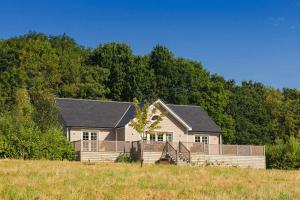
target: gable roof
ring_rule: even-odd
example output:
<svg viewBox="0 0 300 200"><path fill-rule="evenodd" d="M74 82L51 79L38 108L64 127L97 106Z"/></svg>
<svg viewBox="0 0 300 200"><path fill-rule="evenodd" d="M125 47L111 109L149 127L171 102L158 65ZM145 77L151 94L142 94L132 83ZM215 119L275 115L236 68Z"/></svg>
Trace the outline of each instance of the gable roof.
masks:
<svg viewBox="0 0 300 200"><path fill-rule="evenodd" d="M65 123L64 125L70 127L80 127L103 128L110 128L115 127L129 107L130 107L131 103L123 102L113 102L107 101L105 102L93 100L74 99L62 98L57 98L56 102L59 112Z"/></svg>
<svg viewBox="0 0 300 200"><path fill-rule="evenodd" d="M57 98L56 103L60 114L65 124L63 125L70 127L81 127L102 128L106 128L123 127L128 124L130 120L134 118L135 109L133 103L129 102L100 101L94 100L75 99L63 98ZM171 111L178 119L178 120L185 124L189 131L193 131L212 132L221 133L221 130L202 108L198 106L183 105L165 104L162 101L158 100L168 108L170 113Z"/></svg>
<svg viewBox="0 0 300 200"><path fill-rule="evenodd" d="M208 116L207 112L203 111L201 107L200 106L182 105L167 104L167 106L183 119L189 124L192 126L192 131L214 132L222 132L219 126L216 125L216 124L210 116Z"/></svg>

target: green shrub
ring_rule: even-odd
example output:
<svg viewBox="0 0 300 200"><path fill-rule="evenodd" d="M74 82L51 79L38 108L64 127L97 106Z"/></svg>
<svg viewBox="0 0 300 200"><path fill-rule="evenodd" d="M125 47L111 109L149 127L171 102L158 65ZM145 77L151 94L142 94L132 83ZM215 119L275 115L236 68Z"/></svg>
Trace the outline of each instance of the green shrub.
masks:
<svg viewBox="0 0 300 200"><path fill-rule="evenodd" d="M51 126L39 126L38 123L33 120L33 109L26 90L21 89L17 91L16 98L16 104L15 109L7 112L0 114L0 158L34 159L64 160L64 159L73 160L76 158L75 153L71 145L63 135L62 128L56 124ZM43 110L39 111L43 113Z"/></svg>
<svg viewBox="0 0 300 200"><path fill-rule="evenodd" d="M295 169L300 167L300 141L296 139L293 137L291 137L288 142L285 143L281 140L277 141L276 144L272 145L267 145L266 148L266 152L267 166L268 168L289 169Z"/></svg>
<svg viewBox="0 0 300 200"><path fill-rule="evenodd" d="M124 163L130 163L135 161L129 156L123 153L120 153L120 154L115 161L115 162Z"/></svg>
<svg viewBox="0 0 300 200"><path fill-rule="evenodd" d="M76 159L76 155L74 150L70 142L66 140L62 133L63 133L61 129L56 127L52 127L47 130L43 135L41 144L42 150L42 155L41 157L46 159L53 160L66 160L64 159L70 160L74 160Z"/></svg>

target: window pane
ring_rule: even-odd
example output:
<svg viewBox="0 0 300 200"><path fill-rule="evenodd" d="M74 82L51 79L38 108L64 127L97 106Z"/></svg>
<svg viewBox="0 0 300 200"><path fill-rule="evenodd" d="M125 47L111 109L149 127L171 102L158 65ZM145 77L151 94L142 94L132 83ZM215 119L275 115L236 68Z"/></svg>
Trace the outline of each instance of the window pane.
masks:
<svg viewBox="0 0 300 200"><path fill-rule="evenodd" d="M93 132L91 132L91 140L97 140L97 133Z"/></svg>
<svg viewBox="0 0 300 200"><path fill-rule="evenodd" d="M159 116L158 115L154 115L151 119L153 121L157 120Z"/></svg>
<svg viewBox="0 0 300 200"><path fill-rule="evenodd" d="M163 141L163 134L158 134L157 137L158 142L159 141Z"/></svg>
<svg viewBox="0 0 300 200"><path fill-rule="evenodd" d="M195 142L201 142L201 136L195 136Z"/></svg>
<svg viewBox="0 0 300 200"><path fill-rule="evenodd" d="M166 135L166 140L170 142L174 141L173 140L173 134L169 133L167 134Z"/></svg>
<svg viewBox="0 0 300 200"><path fill-rule="evenodd" d="M150 141L155 141L155 134L150 134Z"/></svg>
<svg viewBox="0 0 300 200"><path fill-rule="evenodd" d="M87 132L83 132L83 140L89 140L89 133Z"/></svg>
<svg viewBox="0 0 300 200"><path fill-rule="evenodd" d="M208 144L208 136L202 136L202 143Z"/></svg>

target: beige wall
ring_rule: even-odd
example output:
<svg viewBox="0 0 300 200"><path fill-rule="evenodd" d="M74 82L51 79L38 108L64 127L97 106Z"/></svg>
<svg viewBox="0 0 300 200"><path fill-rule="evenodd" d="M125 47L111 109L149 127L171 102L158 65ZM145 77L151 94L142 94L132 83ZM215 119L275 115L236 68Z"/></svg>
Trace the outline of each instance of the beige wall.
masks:
<svg viewBox="0 0 300 200"><path fill-rule="evenodd" d="M74 141L81 140L81 136L82 132L86 131L97 132L98 134L98 140L104 140L113 141L117 138L114 136L116 136L115 132L113 128L109 129L97 129L79 128L70 128L70 141ZM124 130L120 129L121 130L117 130L118 134L118 140L121 140L124 134ZM122 132L123 130L123 134Z"/></svg>
<svg viewBox="0 0 300 200"><path fill-rule="evenodd" d="M117 136L117 140L120 141L125 141L125 128L116 128Z"/></svg>
<svg viewBox="0 0 300 200"><path fill-rule="evenodd" d="M201 132L190 132L188 133L189 135L189 141L187 142L195 142L195 135L208 136L209 138L209 144L219 144L220 135L217 133Z"/></svg>
<svg viewBox="0 0 300 200"><path fill-rule="evenodd" d="M178 142L178 141L187 140L187 136L188 137L185 133L187 130L184 126L179 123L173 116L168 113L163 117L163 118L162 122L160 124L161 128L156 130L158 132L168 132L173 133L173 141ZM141 140L141 138L139 134L132 128L134 127L129 126L129 124L128 123L125 127L125 140L128 141L134 141ZM158 114L158 115L162 112L166 112L161 108L157 110L156 114Z"/></svg>
<svg viewBox="0 0 300 200"><path fill-rule="evenodd" d="M212 144L219 144L219 134L217 133L197 132L190 132L186 135L187 129L183 125L174 118L171 114L167 113L163 118L162 122L160 124L161 128L156 130L159 132L169 132L173 133L173 141L176 142L182 141L183 142L194 142L195 140L195 134L201 135L205 135L209 136L209 143ZM134 141L141 140L141 137L128 123L125 127L125 140L128 141ZM162 108L159 108L161 109L158 109L156 114L159 114L166 111ZM148 140L149 140L149 135L147 136Z"/></svg>

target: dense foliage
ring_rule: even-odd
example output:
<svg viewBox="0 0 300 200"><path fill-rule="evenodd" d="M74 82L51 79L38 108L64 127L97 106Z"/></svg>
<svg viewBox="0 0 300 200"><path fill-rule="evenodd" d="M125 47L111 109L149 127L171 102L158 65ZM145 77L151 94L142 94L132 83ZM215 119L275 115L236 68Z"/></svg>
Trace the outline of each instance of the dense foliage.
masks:
<svg viewBox="0 0 300 200"><path fill-rule="evenodd" d="M57 126L51 126L40 128L33 119L34 111L32 106L26 89L18 89L16 92L16 100L14 109L0 116L0 157L9 158L34 159L40 159L61 160L66 159L71 160L75 159L75 153L71 145L62 134L62 130Z"/></svg>
<svg viewBox="0 0 300 200"><path fill-rule="evenodd" d="M54 36L49 36L42 34L30 33L23 36L15 37L5 40L0 40L0 86L1 138L15 133L14 127L4 127L13 125L9 120L16 120L12 113L17 104L16 99L16 93L21 88L27 90L32 108L32 123L18 129L33 130L38 129L42 135L49 133L50 127L55 127L53 132L59 132L52 96L63 97L132 101L133 97L137 97L141 101L151 101L159 98L168 103L201 105L224 131L224 143L243 144L274 144L278 139L285 143L289 143L291 137L297 138L300 131L300 91L296 89L278 89L267 87L260 83L249 81L242 82L239 86L232 80L226 80L221 76L209 73L200 62L193 61L183 58L175 57L171 51L160 45L155 46L148 55L134 55L128 45L119 43L109 43L101 45L94 49L87 48L80 46L72 39L66 35Z"/></svg>
<svg viewBox="0 0 300 200"><path fill-rule="evenodd" d="M288 142L284 142L281 140L276 141L276 144L268 145L267 146L266 151L267 167L271 168L288 169L300 168L300 140L297 140L293 137L292 136Z"/></svg>

